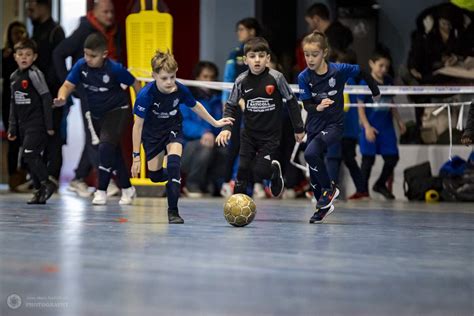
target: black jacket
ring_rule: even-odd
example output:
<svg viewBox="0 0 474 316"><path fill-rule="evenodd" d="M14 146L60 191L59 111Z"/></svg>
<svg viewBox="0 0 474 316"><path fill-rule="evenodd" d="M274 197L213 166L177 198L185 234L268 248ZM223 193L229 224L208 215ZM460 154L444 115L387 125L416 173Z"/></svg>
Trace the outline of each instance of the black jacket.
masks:
<svg viewBox="0 0 474 316"><path fill-rule="evenodd" d="M80 23L77 29L67 38L60 43L53 52L53 61L59 78L62 83L65 80L68 72L65 63L65 59L68 57L72 57L72 65L79 59L83 57L83 47L85 39L92 33L99 32L92 25L85 16L80 18ZM121 36L120 32L117 32L116 37L116 44L117 54L120 60L122 56L121 51Z"/></svg>

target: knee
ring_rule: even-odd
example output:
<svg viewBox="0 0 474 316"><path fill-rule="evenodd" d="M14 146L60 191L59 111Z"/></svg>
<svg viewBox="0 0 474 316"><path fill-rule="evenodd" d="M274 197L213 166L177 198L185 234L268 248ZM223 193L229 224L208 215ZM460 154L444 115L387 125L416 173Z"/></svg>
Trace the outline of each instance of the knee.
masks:
<svg viewBox="0 0 474 316"><path fill-rule="evenodd" d="M154 171L148 171L148 176L151 181L155 183L162 182L168 180L168 176L164 169L162 167L162 169Z"/></svg>
<svg viewBox="0 0 474 316"><path fill-rule="evenodd" d="M253 171L257 181L270 178L271 176L271 161L266 159L262 157L260 157L256 159Z"/></svg>

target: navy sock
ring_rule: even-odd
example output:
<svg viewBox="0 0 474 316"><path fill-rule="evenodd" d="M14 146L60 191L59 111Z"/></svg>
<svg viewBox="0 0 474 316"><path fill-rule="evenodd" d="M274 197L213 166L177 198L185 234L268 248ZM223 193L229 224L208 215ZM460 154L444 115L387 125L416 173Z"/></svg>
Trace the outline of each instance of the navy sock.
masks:
<svg viewBox="0 0 474 316"><path fill-rule="evenodd" d="M177 155L168 155L167 165L168 177L168 181L166 187L167 192L168 206L169 210L178 210L178 200L180 192L181 181L180 174L180 169L181 157Z"/></svg>

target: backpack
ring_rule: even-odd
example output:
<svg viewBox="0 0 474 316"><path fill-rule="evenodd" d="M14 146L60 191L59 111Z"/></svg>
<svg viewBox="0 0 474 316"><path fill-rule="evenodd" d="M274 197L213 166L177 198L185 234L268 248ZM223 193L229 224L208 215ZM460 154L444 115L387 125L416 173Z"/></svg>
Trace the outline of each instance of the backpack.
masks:
<svg viewBox="0 0 474 316"><path fill-rule="evenodd" d="M431 167L429 162L424 162L424 163L411 167L404 170L404 176L403 187L405 196L410 200L418 200L420 201L425 200L425 195L427 191L431 190L435 190L441 193L443 186L442 179L438 177L433 177L431 173Z"/></svg>

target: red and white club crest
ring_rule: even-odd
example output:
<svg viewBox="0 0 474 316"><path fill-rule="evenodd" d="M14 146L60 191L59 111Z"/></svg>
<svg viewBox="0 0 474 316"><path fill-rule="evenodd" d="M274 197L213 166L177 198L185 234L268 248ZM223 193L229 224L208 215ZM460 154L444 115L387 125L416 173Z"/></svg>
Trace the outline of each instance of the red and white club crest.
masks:
<svg viewBox="0 0 474 316"><path fill-rule="evenodd" d="M275 86L273 85L268 85L265 87L265 91L266 91L268 95L270 95L274 92L275 88Z"/></svg>
<svg viewBox="0 0 474 316"><path fill-rule="evenodd" d="M27 89L29 84L28 80L22 80L21 83L21 85L23 89Z"/></svg>

